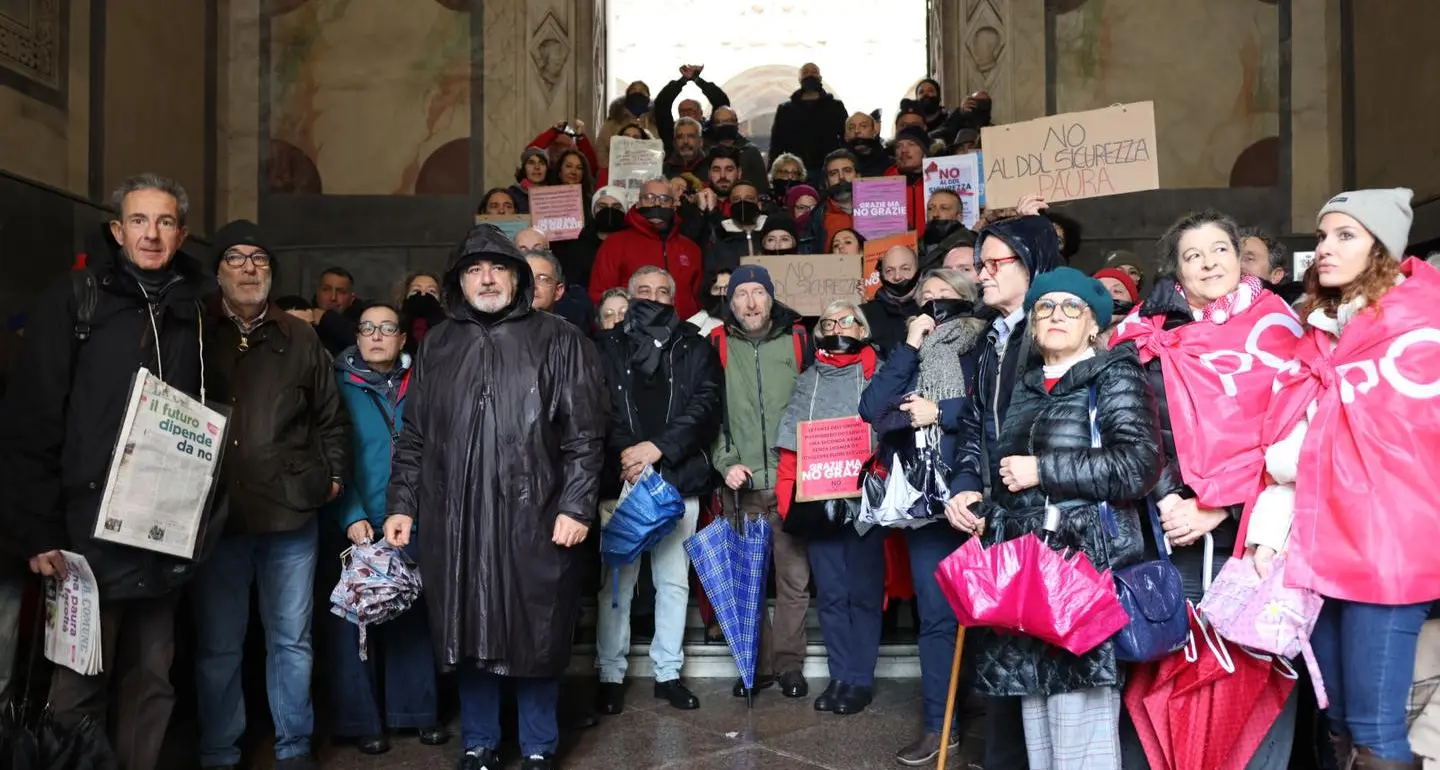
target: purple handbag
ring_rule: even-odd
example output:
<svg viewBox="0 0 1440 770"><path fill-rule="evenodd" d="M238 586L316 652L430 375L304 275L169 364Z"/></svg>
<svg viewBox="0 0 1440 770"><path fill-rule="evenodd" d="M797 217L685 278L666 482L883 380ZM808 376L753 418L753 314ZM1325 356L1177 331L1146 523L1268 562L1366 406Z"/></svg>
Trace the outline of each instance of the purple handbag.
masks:
<svg viewBox="0 0 1440 770"><path fill-rule="evenodd" d="M1313 590L1285 586L1284 580L1284 556L1276 556L1270 577L1262 579L1256 571L1252 559L1248 555L1242 559L1229 559L1204 596L1198 608L1222 637L1234 643L1260 651L1288 658L1303 656L1311 676L1319 707L1326 708L1329 700L1309 640L1323 605L1323 598Z"/></svg>

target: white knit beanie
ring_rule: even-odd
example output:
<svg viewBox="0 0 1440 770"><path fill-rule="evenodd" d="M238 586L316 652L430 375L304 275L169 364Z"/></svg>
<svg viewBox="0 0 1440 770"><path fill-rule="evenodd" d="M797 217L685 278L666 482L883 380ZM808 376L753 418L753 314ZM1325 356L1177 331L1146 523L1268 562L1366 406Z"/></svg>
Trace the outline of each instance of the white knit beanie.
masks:
<svg viewBox="0 0 1440 770"><path fill-rule="evenodd" d="M1407 188L1391 188L1387 189L1368 189L1343 192L1330 199L1320 211L1317 217L1317 224L1328 213L1335 212L1347 214L1361 223L1383 246L1392 257L1398 260L1403 258L1409 238L1409 233L1413 218L1411 203L1413 191Z"/></svg>

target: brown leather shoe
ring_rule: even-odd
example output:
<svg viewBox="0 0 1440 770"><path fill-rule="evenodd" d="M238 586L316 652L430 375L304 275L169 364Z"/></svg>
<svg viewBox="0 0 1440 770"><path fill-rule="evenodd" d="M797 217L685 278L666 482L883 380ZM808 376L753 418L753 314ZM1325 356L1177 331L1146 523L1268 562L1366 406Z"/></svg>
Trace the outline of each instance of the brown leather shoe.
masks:
<svg viewBox="0 0 1440 770"><path fill-rule="evenodd" d="M941 734L924 733L915 741L900 750L895 757L896 761L903 765L915 767L924 766L934 762L939 752L941 741ZM951 751L960 746L960 734L958 730L952 730L950 746Z"/></svg>
<svg viewBox="0 0 1440 770"><path fill-rule="evenodd" d="M1331 732L1328 737L1336 762L1337 770L1351 770L1354 760L1354 747L1352 737L1347 734L1338 734Z"/></svg>

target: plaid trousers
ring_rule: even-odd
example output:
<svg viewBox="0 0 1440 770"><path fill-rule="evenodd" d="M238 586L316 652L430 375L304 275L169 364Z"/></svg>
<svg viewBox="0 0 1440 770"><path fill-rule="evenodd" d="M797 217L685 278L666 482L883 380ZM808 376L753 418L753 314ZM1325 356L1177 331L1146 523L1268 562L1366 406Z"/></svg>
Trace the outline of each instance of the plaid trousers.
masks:
<svg viewBox="0 0 1440 770"><path fill-rule="evenodd" d="M1117 687L1099 687L1048 696L1025 696L1021 698L1022 716L1030 770L1121 770L1121 750L1119 736L1119 723L1122 706L1121 690Z"/></svg>

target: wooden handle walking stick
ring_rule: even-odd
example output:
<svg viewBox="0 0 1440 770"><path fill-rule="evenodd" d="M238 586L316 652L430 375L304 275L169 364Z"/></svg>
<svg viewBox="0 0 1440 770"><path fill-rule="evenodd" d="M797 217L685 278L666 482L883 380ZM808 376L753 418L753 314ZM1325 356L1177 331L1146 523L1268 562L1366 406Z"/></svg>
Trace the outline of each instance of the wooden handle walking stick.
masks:
<svg viewBox="0 0 1440 770"><path fill-rule="evenodd" d="M949 681L940 746L939 747L937 769L944 770L947 762L958 686L960 675L965 633L965 627L957 627L957 633L955 643L955 649Z"/></svg>

